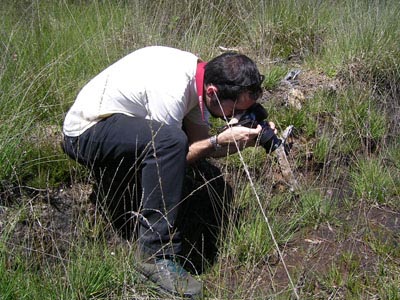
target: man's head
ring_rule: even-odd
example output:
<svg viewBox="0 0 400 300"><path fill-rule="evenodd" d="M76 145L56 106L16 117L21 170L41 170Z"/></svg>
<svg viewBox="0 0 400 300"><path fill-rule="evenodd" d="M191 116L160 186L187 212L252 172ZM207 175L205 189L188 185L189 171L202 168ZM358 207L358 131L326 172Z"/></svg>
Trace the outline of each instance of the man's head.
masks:
<svg viewBox="0 0 400 300"><path fill-rule="evenodd" d="M262 92L261 84L263 80L263 76L259 72L256 65L251 59L244 55L235 53L224 53L207 63L205 69L204 80L206 99L206 106L212 115L218 117L230 117L236 112L245 110L251 106L261 96Z"/></svg>

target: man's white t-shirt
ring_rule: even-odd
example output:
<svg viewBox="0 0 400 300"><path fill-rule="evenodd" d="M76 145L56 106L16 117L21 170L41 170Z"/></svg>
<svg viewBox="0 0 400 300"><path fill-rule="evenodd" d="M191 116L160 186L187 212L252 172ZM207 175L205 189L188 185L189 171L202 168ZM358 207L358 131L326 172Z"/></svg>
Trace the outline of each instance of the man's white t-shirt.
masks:
<svg viewBox="0 0 400 300"><path fill-rule="evenodd" d="M68 112L65 119L63 129L64 134L71 137L78 136L104 118L116 113L120 113L131 116L154 120L170 125L181 127L184 117L197 124L205 124L200 111L195 78L198 59L194 54L169 47L154 46L144 48L133 52L111 65L87 83L79 93L74 103Z"/></svg>

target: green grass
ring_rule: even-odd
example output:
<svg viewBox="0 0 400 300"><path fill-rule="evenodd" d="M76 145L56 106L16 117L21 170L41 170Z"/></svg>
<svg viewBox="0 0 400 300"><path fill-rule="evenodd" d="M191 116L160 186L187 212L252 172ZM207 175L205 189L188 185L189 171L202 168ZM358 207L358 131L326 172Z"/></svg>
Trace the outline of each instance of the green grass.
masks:
<svg viewBox="0 0 400 300"><path fill-rule="evenodd" d="M118 256L112 256L104 243L103 248L98 244L94 246L87 245L79 247L78 252L72 251L68 259L64 260L60 259L57 264L48 266L45 265L35 272L35 262L31 262L30 259L23 260L18 263L14 262L11 267L4 263L4 260L0 265L0 277L1 279L0 288L2 295L1 299L109 299L110 295L116 297L122 293L121 287L117 284L122 281L125 275L121 272L128 270L121 263L121 259L117 259ZM138 279L131 278L133 284Z"/></svg>
<svg viewBox="0 0 400 300"><path fill-rule="evenodd" d="M273 94L279 91L282 78L293 68L323 74L340 82L338 89L319 87L307 97L300 110L284 106L284 94L263 103L280 131L290 124L296 125L294 145L289 158L302 187L299 192L289 193L279 173L276 157L266 155L263 149L249 149L238 155L218 161L233 185L235 196L220 245L217 260L201 277L207 284L206 295L216 299L286 299L294 294L284 272L275 277L278 268L269 263L276 250L273 239L289 254L295 242L297 251L319 254L322 246L316 245L304 250L301 243L310 232L321 233L325 227L335 234L332 243L339 246L362 241L370 258L368 272L363 270L357 249L347 248L329 263L327 273L314 272L298 262L288 271L296 284L305 275L306 284L297 290L303 299L342 297L348 299L399 299L398 236L395 229L369 228L365 224L373 224L362 211L377 208L398 213L400 174L399 130L400 60L399 50L400 30L398 18L400 7L396 1L251 1L224 0L218 1L37 1L15 1L3 0L0 7L0 299L128 299L134 297L154 296L153 289L139 281L133 268L132 245L122 244L111 250L107 237L102 235L108 225L91 222L86 214L70 215L76 222L77 239L65 241L69 246L67 257L57 252L60 237L47 233L48 224L42 224L37 207L49 205L60 189L87 182L87 173L64 155L60 147L62 121L80 88L102 69L131 51L147 45L167 45L190 51L207 60L220 53L219 46L235 48L254 58L266 79L263 87ZM21 238L21 244L15 244L15 233L27 223L31 236ZM256 273L263 267L271 273ZM278 287L278 280L285 283L283 288ZM248 168L252 181L245 175Z"/></svg>
<svg viewBox="0 0 400 300"><path fill-rule="evenodd" d="M369 202L390 205L396 205L397 201L396 197L399 191L398 184L392 174L396 172L384 165L381 159L377 158L378 159L367 159L358 161L351 172L351 181L355 195L358 198Z"/></svg>

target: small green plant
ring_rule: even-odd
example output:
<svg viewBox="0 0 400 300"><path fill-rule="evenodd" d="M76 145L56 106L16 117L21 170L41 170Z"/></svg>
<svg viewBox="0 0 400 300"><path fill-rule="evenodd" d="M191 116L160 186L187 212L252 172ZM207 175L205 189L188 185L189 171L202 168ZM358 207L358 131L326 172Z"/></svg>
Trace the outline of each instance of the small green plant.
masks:
<svg viewBox="0 0 400 300"><path fill-rule="evenodd" d="M319 191L312 190L308 190L303 192L300 196L298 216L299 216L299 222L304 225L309 225L313 226L318 225L328 219L333 208L329 200L322 195Z"/></svg>
<svg viewBox="0 0 400 300"><path fill-rule="evenodd" d="M64 292L60 291L66 297L70 297L79 299L98 298L104 298L115 292L114 290L118 285L117 276L119 273L116 268L117 267L116 262L107 250L103 253L98 253L99 247L95 246L91 251L90 246L85 253L76 253L71 259L69 263L66 267L67 271L66 277L68 284Z"/></svg>
<svg viewBox="0 0 400 300"><path fill-rule="evenodd" d="M321 135L317 140L313 150L313 156L316 161L320 163L328 162L327 161L330 152L332 148L331 143L331 139L325 135Z"/></svg>
<svg viewBox="0 0 400 300"><path fill-rule="evenodd" d="M276 67L272 67L269 69L264 73L265 79L263 83L263 87L268 90L272 90L275 89L284 77L288 71L287 67L277 66Z"/></svg>
<svg viewBox="0 0 400 300"><path fill-rule="evenodd" d="M379 276L377 280L377 293L381 298L386 300L399 299L400 297L400 292L399 288L398 283L400 279L400 273L398 267L392 267L389 263L388 265L385 261L381 261L378 266L379 270Z"/></svg>
<svg viewBox="0 0 400 300"><path fill-rule="evenodd" d="M343 274L341 271L340 267L335 264L332 263L328 268L329 268L327 273L324 279L323 280L323 284L328 288L332 289L336 289L343 286L345 282L345 279Z"/></svg>
<svg viewBox="0 0 400 300"><path fill-rule="evenodd" d="M384 257L386 256L394 258L400 258L400 251L398 243L398 235L397 233L379 226L370 226L364 238L366 243L370 246L372 250L379 254L380 256Z"/></svg>
<svg viewBox="0 0 400 300"><path fill-rule="evenodd" d="M349 99L345 100L343 99L342 103L344 106L341 115L346 132L353 132L358 134L362 138L376 140L384 136L386 129L386 124L385 115L377 109L377 107L374 101L369 95L359 91L351 92L344 96Z"/></svg>
<svg viewBox="0 0 400 300"><path fill-rule="evenodd" d="M387 149L387 157L389 165L393 166L395 168L400 169L400 147L397 146L400 144L400 137L395 137L393 145L388 148L390 149ZM397 174L397 180L400 180L400 174Z"/></svg>
<svg viewBox="0 0 400 300"><path fill-rule="evenodd" d="M351 171L351 184L355 194L358 199L362 199L370 203L389 204L391 201L390 197L394 196L393 194L396 190L392 176L388 170L382 163L381 159L377 158L359 160Z"/></svg>
<svg viewBox="0 0 400 300"><path fill-rule="evenodd" d="M267 255L271 249L272 245L272 241L266 225L264 220L260 214L256 214L248 221L243 221L241 225L237 228L235 236L235 243L237 246L234 256L238 258L242 262L252 263L261 259Z"/></svg>

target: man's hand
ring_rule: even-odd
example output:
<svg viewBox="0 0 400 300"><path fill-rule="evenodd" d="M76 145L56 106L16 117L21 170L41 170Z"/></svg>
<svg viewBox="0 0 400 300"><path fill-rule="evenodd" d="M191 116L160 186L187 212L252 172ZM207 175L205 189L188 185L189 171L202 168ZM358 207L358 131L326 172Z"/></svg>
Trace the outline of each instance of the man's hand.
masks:
<svg viewBox="0 0 400 300"><path fill-rule="evenodd" d="M233 144L235 140L238 145L240 149L248 147L255 146L258 136L262 132L262 128L259 124L256 128L251 128L244 126L232 126L228 128L219 134L218 135L218 144L222 145ZM273 130L276 135L278 132L274 123L269 121L269 127ZM233 125L238 122L233 121L228 124Z"/></svg>
<svg viewBox="0 0 400 300"><path fill-rule="evenodd" d="M274 130L275 136L278 132L278 130L276 128L275 123L271 122L268 122L269 125L272 130Z"/></svg>
<svg viewBox="0 0 400 300"><path fill-rule="evenodd" d="M222 132L218 134L217 139L218 137L218 144L222 146L233 146L237 144L240 150L241 149L252 146L255 146L257 138L263 128L259 125L255 128L250 128L243 126L235 126L229 127Z"/></svg>
<svg viewBox="0 0 400 300"><path fill-rule="evenodd" d="M211 156L214 157L222 157L228 154L232 154L247 147L255 146L259 135L263 128L259 125L255 128L251 128L243 126L231 126L217 135L217 142L221 147L216 151L210 143L207 126L201 126L186 120L185 127L189 142L189 151L187 157L187 161L189 164L194 162L203 157ZM269 124L272 129L276 131L274 123L270 122Z"/></svg>

